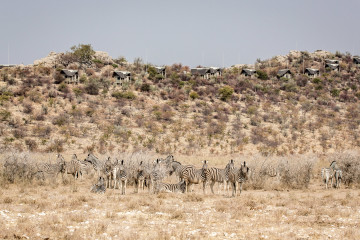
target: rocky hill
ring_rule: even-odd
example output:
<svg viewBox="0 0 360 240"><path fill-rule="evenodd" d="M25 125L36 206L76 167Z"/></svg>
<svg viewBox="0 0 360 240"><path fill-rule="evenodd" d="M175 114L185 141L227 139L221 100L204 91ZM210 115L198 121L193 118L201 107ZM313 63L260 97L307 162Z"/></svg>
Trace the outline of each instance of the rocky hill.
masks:
<svg viewBox="0 0 360 240"><path fill-rule="evenodd" d="M0 138L2 151L10 149L53 152L59 151L74 152L96 151L102 153L108 152L144 150L161 153L198 154L204 155L217 154L222 155L238 153L248 154L259 153L266 155L284 155L311 152L341 151L360 147L360 88L360 68L353 60L353 55L318 51L312 53L296 51L291 51L287 56L277 56L267 60L258 60L255 66L258 75L251 77L246 77L240 74L244 66L236 65L223 71L222 76L205 79L190 74L189 67L176 64L166 67L166 77L157 74L153 66L146 66L138 58L133 64L129 64L123 59L111 59L107 53L99 52L92 56L92 62L86 65L71 59L72 55L64 57L67 63L58 61L63 54L50 53L48 57L35 61L34 65L1 69L0 95ZM65 68L79 70L79 84L67 84L60 71ZM115 85L115 79L111 77L114 70L131 71L131 82ZM325 59L339 59L339 72L325 68ZM304 75L305 68L318 68L321 75L314 78ZM291 71L291 76L287 78L277 76L279 70L286 68Z"/></svg>

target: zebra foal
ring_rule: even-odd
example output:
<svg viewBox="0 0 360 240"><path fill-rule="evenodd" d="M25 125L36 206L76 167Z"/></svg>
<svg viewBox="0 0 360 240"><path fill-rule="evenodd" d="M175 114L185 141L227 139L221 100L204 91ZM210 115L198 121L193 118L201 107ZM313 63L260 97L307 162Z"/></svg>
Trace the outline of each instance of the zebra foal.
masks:
<svg viewBox="0 0 360 240"><path fill-rule="evenodd" d="M167 183L159 182L155 183L154 192L154 193L167 192L180 193L184 193L186 189L185 188L185 183L186 182L182 181L176 184Z"/></svg>

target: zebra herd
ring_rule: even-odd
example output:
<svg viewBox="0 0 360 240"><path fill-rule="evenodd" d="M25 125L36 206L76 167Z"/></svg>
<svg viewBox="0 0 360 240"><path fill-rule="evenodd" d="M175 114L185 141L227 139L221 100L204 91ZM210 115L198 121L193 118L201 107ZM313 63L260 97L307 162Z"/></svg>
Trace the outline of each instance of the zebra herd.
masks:
<svg viewBox="0 0 360 240"><path fill-rule="evenodd" d="M111 188L115 189L117 186L121 190L121 194L126 194L127 181L134 183L134 191L138 193L139 189L145 190L146 186L149 192L157 193L164 192L178 192L185 193L190 192L191 185L203 183L203 192L206 193L206 188L209 184L213 195L214 193L213 186L217 183L224 185L224 192L227 188L229 192L229 184L232 188L232 196L242 192L242 186L248 177L249 168L244 161L239 167L235 167L235 160L230 160L224 169L217 168L208 166L209 162L205 160L201 169L199 169L192 165L182 165L179 161L175 161L174 156L170 155L163 159L161 158L156 159L152 164L147 164L142 161L130 167L126 165L124 160L115 159L113 162L109 156L104 162L90 152L83 161L78 160L75 154L72 159L72 163L66 163L64 168L67 173L72 172L75 178L82 175L84 169L88 169L90 164L97 174L98 182L91 187L91 192L100 193L104 193L107 189ZM166 178L173 175L177 177L179 183L166 183L162 181Z"/></svg>
<svg viewBox="0 0 360 240"><path fill-rule="evenodd" d="M343 177L342 170L338 168L336 161L334 159L330 165L330 167L328 168L323 168L321 169L321 173L322 179L325 185L325 188L328 189L328 185L330 182L331 180L331 187L335 186L335 188L340 188L340 185Z"/></svg>
<svg viewBox="0 0 360 240"><path fill-rule="evenodd" d="M192 185L202 183L203 193L206 194L206 189L209 184L212 194L215 194L214 189L214 185L218 182L218 194L223 184L223 189L229 193L230 185L232 189L232 197L241 194L243 185L249 178L252 183L256 169L250 168L245 161L236 167L234 159L229 161L224 168L209 167L209 161L203 160L201 168L197 168L193 165L187 165L175 160L173 155L170 155L165 158L159 158L152 162L146 161L135 161L130 159L124 160L112 159L109 157L104 160L97 157L93 154L89 153L84 160L79 160L76 154L73 154L70 161L65 161L64 157L60 154L57 155L56 163L41 163L35 164L28 161L12 161L6 160L3 166L6 177L12 182L16 174L24 179L31 179L35 176L40 179L45 179L45 176L51 175L54 180L60 173L64 181L64 175L72 175L75 181L83 178L83 175L94 171L97 176L97 182L91 188L91 192L100 193L104 193L108 188L120 189L121 194L125 195L127 187L129 184L134 186L134 193L147 188L149 192L155 193L166 192L177 192L186 193L191 191ZM329 183L339 189L343 177L342 170L338 168L336 161L332 161L329 168L322 168L321 175L327 189ZM274 176L280 176L279 172L281 169L280 163L279 167L272 172L270 167L263 168L270 171L265 175ZM163 180L169 176L175 176L177 179L177 183L167 183ZM259 171L263 174L262 167Z"/></svg>

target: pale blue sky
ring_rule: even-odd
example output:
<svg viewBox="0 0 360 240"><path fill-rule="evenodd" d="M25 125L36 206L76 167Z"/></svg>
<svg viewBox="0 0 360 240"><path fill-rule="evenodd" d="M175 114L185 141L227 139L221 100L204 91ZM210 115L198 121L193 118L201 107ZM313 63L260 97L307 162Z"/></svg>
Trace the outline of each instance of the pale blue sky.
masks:
<svg viewBox="0 0 360 240"><path fill-rule="evenodd" d="M34 60L47 56L50 51L63 52L69 50L71 46L81 43L92 45L95 50L106 51L114 58L124 55L131 63L135 57L141 57L151 63L159 65L169 65L180 62L191 67L201 64L211 66L230 66L239 63L253 63L258 58L265 59L276 55L285 54L294 49L312 51L319 49L333 51L349 52L360 55L360 35L359 26L360 0L304 0L300 1L284 0L251 0L247 1L223 0L184 0L180 1L164 0L134 0L130 1L70 0L61 1L49 0L1 0L1 10L0 64L6 64L8 60L8 43L10 47L10 64L31 64Z"/></svg>

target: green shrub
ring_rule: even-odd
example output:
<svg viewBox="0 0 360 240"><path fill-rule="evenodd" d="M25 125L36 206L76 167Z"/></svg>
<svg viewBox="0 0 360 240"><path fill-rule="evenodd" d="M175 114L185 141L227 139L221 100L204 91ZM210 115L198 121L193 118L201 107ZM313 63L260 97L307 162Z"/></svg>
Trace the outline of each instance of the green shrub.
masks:
<svg viewBox="0 0 360 240"><path fill-rule="evenodd" d="M199 98L199 96L197 92L193 91L191 91L189 95L190 98L194 100L195 99Z"/></svg>
<svg viewBox="0 0 360 240"><path fill-rule="evenodd" d="M136 95L131 91L121 92L117 91L112 93L112 97L115 97L117 99L127 99L132 100L136 98Z"/></svg>
<svg viewBox="0 0 360 240"><path fill-rule="evenodd" d="M316 84L320 84L322 82L321 79L317 78L314 78L312 82Z"/></svg>
<svg viewBox="0 0 360 240"><path fill-rule="evenodd" d="M338 97L340 93L340 90L335 88L330 91L331 95L331 96L336 97Z"/></svg>
<svg viewBox="0 0 360 240"><path fill-rule="evenodd" d="M80 78L80 80L79 78L80 83L85 83L87 81L87 77L86 74L83 74Z"/></svg>
<svg viewBox="0 0 360 240"><path fill-rule="evenodd" d="M230 86L225 86L219 89L220 99L224 101L227 101L232 95L234 91L234 89Z"/></svg>
<svg viewBox="0 0 360 240"><path fill-rule="evenodd" d="M259 79L264 80L268 80L269 78L266 72L259 70L257 70L257 74Z"/></svg>
<svg viewBox="0 0 360 240"><path fill-rule="evenodd" d="M146 83L143 83L140 88L141 91L144 92L149 92L150 90L150 84Z"/></svg>
<svg viewBox="0 0 360 240"><path fill-rule="evenodd" d="M11 114L11 112L4 110L0 110L0 120L2 121L6 121L10 118Z"/></svg>
<svg viewBox="0 0 360 240"><path fill-rule="evenodd" d="M149 74L149 79L154 80L156 77L157 73L156 68L152 66L148 66L148 69L147 70Z"/></svg>

